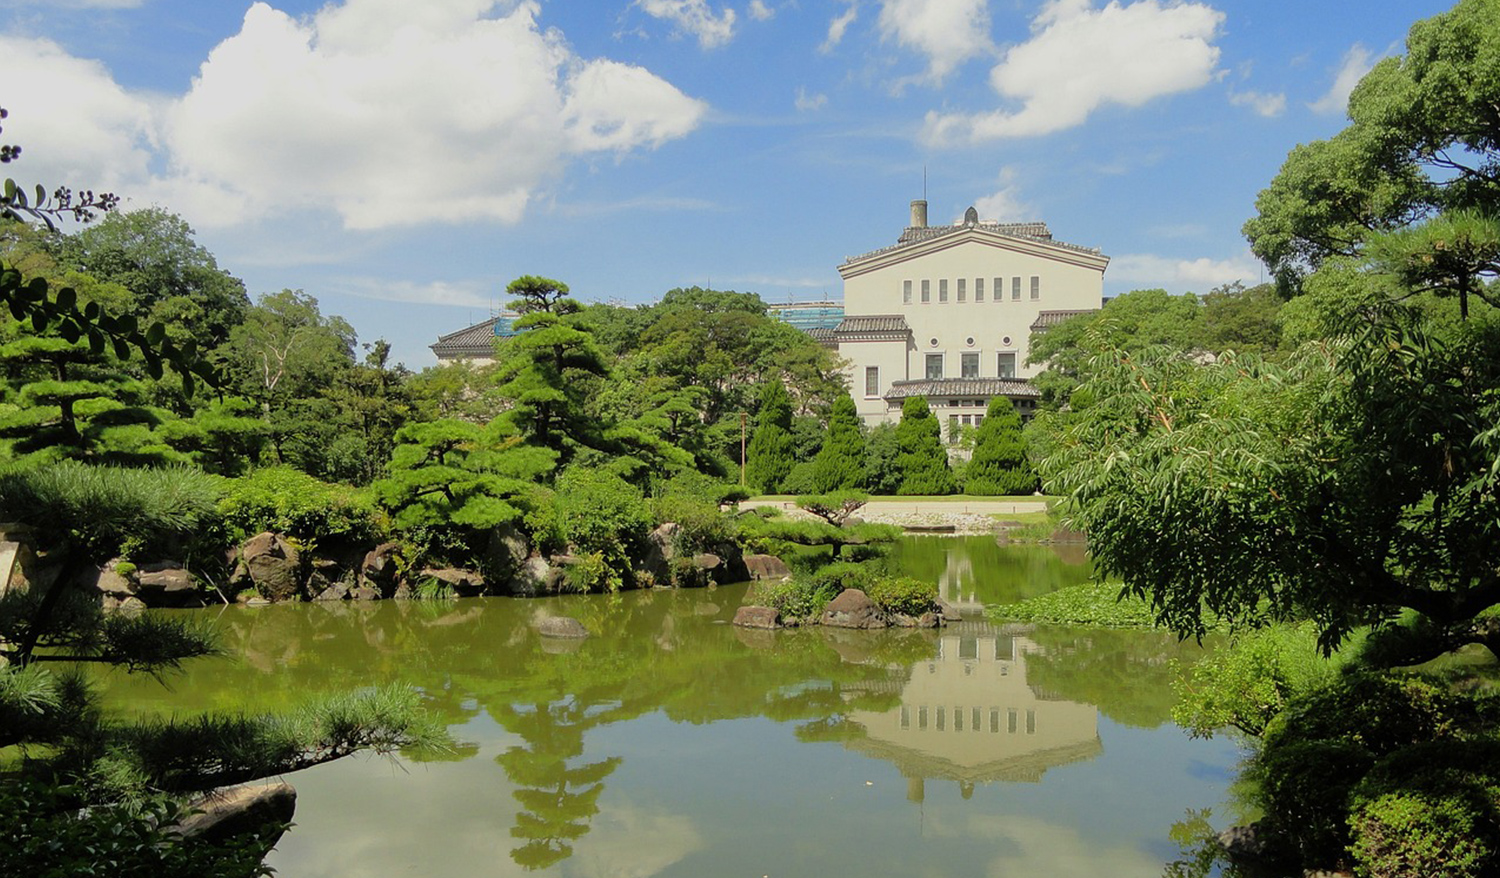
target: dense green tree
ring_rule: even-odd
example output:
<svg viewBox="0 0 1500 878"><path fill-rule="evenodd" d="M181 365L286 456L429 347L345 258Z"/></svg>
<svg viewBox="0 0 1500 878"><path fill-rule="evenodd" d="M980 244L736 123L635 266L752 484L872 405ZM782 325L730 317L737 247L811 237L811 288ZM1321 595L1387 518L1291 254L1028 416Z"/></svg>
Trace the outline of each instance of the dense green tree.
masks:
<svg viewBox="0 0 1500 878"><path fill-rule="evenodd" d="M901 474L897 463L900 453L895 424L881 423L871 428L866 438L866 451L863 481L864 488L874 495L894 495L900 486Z"/></svg>
<svg viewBox="0 0 1500 878"><path fill-rule="evenodd" d="M997 396L990 400L984 420L976 430L973 454L964 476L963 490L966 494L991 496L1029 494L1037 489L1038 479L1028 460L1019 412L1008 398Z"/></svg>
<svg viewBox="0 0 1500 878"><path fill-rule="evenodd" d="M516 336L500 342L499 394L513 401L513 407L505 416L513 422L527 442L556 451L563 462L570 458L578 446L599 447L605 443L597 421L588 415L587 402L591 379L605 375L608 369L590 334L578 316L582 306L568 296L568 286L556 280L524 275L508 284L507 292L515 297L510 306L523 315L515 321Z"/></svg>
<svg viewBox="0 0 1500 878"><path fill-rule="evenodd" d="M160 321L170 328L169 337L178 343L193 337L206 349L228 340L230 329L239 323L249 303L242 282L220 269L212 254L193 240L193 229L180 217L156 206L134 211L110 213L99 223L61 240L57 260L62 268L79 270L100 280L116 283L131 291L135 299L130 312L142 321Z"/></svg>
<svg viewBox="0 0 1500 878"><path fill-rule="evenodd" d="M941 440L941 429L924 396L912 396L904 400L901 420L895 429L899 451L896 465L902 477L896 493L902 495L937 495L954 493L958 489Z"/></svg>
<svg viewBox="0 0 1500 878"><path fill-rule="evenodd" d="M1194 346L1216 354L1231 350L1242 353L1272 354L1279 348L1281 341L1280 311L1283 303L1272 284L1261 284L1248 288L1237 282L1215 288L1201 297L1201 314L1197 322Z"/></svg>
<svg viewBox="0 0 1500 878"><path fill-rule="evenodd" d="M1500 93L1500 31L1494 26L1500 7L1496 0L1462 0L1452 10L1412 25L1404 54L1380 60L1351 93L1348 108L1351 124L1331 138L1295 147L1273 181L1256 199L1257 216L1244 225L1253 251L1271 268L1284 295L1300 292L1304 277L1331 257L1359 255L1372 234L1405 227L1445 211L1471 209L1493 213L1500 167L1500 117L1494 112Z"/></svg>
<svg viewBox="0 0 1500 878"><path fill-rule="evenodd" d="M1057 408L1066 404L1072 391L1083 377L1093 352L1102 346L1136 350L1153 345L1165 345L1179 351L1192 350L1196 337L1196 327L1201 309L1197 297L1191 294L1175 295L1161 289L1143 289L1125 293L1112 299L1099 311L1076 315L1055 326L1033 333L1028 362L1046 369L1032 380L1042 395L1041 404L1047 408Z"/></svg>
<svg viewBox="0 0 1500 878"><path fill-rule="evenodd" d="M866 451L860 419L853 399L846 394L836 399L829 417L827 435L815 460L815 483L819 493L863 487Z"/></svg>
<svg viewBox="0 0 1500 878"><path fill-rule="evenodd" d="M756 415L756 426L746 449L745 479L750 486L765 493L777 493L795 464L791 434L792 412L790 400L781 380L770 380L762 386L759 409Z"/></svg>

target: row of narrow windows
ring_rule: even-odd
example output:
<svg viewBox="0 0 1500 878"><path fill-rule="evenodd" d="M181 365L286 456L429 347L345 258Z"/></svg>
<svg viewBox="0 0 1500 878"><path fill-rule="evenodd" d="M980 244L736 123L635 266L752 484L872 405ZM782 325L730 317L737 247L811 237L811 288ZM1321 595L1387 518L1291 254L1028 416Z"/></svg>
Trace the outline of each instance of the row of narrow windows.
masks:
<svg viewBox="0 0 1500 878"><path fill-rule="evenodd" d="M955 295L954 300L959 303L969 301L970 289L968 278L959 278L954 280L940 279L936 281L936 302L947 304L950 300L950 284ZM912 304L915 286L919 292L919 302L924 304L933 302L933 280L924 279L919 281L903 280L903 304ZM994 277L990 288L990 301L997 302L1005 301L1006 277ZM972 282L973 302L986 302L986 278L974 278ZM1022 299L1024 277L1009 277L1010 300L1017 301ZM1040 299L1040 276L1029 276L1029 298L1034 301Z"/></svg>
<svg viewBox="0 0 1500 878"><path fill-rule="evenodd" d="M1014 378L1016 374L1017 356L1016 352L996 352L996 370L991 377L981 375L981 352L962 352L959 357L959 378L974 379L985 377ZM946 378L946 353L926 353L924 363L924 376L926 380L940 380ZM868 398L879 397L881 388L879 366L866 366L864 372L864 395Z"/></svg>
<svg viewBox="0 0 1500 878"><path fill-rule="evenodd" d="M986 718L989 732L1016 734L1023 729L1021 711L1015 708L1004 709L998 708L972 708L954 707L951 712L952 730L958 732L967 730L976 732L985 730ZM914 713L917 730L928 730L930 720L934 721L931 727L938 731L946 731L950 715L945 705L931 709L927 706L919 706L913 711L910 706L902 705L900 712L900 728L911 729ZM1024 733L1036 734L1036 718L1034 709L1026 709L1024 713Z"/></svg>

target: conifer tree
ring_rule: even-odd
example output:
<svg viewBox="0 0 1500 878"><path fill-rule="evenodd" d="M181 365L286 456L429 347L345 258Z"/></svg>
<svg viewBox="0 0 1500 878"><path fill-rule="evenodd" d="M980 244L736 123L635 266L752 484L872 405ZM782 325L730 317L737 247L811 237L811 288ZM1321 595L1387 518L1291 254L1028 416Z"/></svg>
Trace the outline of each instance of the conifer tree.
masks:
<svg viewBox="0 0 1500 878"><path fill-rule="evenodd" d="M1015 495L1032 493L1037 487L1037 477L1027 458L1020 415L1011 401L1002 395L991 398L984 420L976 431L973 455L965 473L964 493L975 495Z"/></svg>
<svg viewBox="0 0 1500 878"><path fill-rule="evenodd" d="M896 494L911 495L949 494L956 492L956 484L941 441L941 430L924 396L907 397L903 406L901 419L896 431L898 448L897 467L901 474L901 482Z"/></svg>
<svg viewBox="0 0 1500 878"><path fill-rule="evenodd" d="M749 485L765 493L775 493L786 479L794 464L791 432L792 408L790 399L779 377L774 377L764 384L760 396L760 407L756 417L756 427L748 445L745 478Z"/></svg>
<svg viewBox="0 0 1500 878"><path fill-rule="evenodd" d="M814 480L820 493L863 487L865 462L865 443L856 407L853 398L845 394L834 401L828 424L828 431L822 447L815 461Z"/></svg>

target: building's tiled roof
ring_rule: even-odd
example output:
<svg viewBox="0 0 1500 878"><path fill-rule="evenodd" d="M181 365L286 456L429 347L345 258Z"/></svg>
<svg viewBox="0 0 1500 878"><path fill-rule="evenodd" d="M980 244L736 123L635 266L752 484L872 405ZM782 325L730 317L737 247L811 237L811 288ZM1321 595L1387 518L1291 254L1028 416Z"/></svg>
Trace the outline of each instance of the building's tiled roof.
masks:
<svg viewBox="0 0 1500 878"><path fill-rule="evenodd" d="M1077 252L1097 256L1101 254L1099 249L1080 246L1054 240L1045 222L1003 223L986 221L969 225L962 222L952 225L905 228L896 244L855 256L847 257L844 264L848 264L936 239L961 233L973 229L1039 242Z"/></svg>
<svg viewBox="0 0 1500 878"><path fill-rule="evenodd" d="M430 347L439 359L462 359L494 356L495 324L501 317L492 317L484 321L443 336Z"/></svg>
<svg viewBox="0 0 1500 878"><path fill-rule="evenodd" d="M835 329L822 326L815 326L804 330L813 340L825 345L836 345L837 342Z"/></svg>
<svg viewBox="0 0 1500 878"><path fill-rule="evenodd" d="M858 333L910 333L909 327L903 315L860 315L858 316L847 316L838 325L835 332L841 336Z"/></svg>
<svg viewBox="0 0 1500 878"><path fill-rule="evenodd" d="M922 396L930 398L957 397L989 397L998 396L1035 398L1041 395L1027 380L1018 378L949 378L894 382L885 395L886 400L903 400L912 396Z"/></svg>
<svg viewBox="0 0 1500 878"><path fill-rule="evenodd" d="M1081 314L1093 313L1100 309L1082 309L1078 310L1045 310L1040 312L1029 328L1033 331L1038 331L1047 329L1057 325L1074 316Z"/></svg>

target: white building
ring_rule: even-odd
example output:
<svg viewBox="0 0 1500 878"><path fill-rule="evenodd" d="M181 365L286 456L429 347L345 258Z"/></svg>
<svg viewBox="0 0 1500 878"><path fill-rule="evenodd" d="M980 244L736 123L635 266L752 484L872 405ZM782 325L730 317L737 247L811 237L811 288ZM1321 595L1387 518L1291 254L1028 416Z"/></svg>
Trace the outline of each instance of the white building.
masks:
<svg viewBox="0 0 1500 878"><path fill-rule="evenodd" d="M927 226L927 201L911 202L911 222L894 245L848 259L837 268L844 282L844 319L835 331L821 337L849 362L850 387L860 413L868 425L897 420L906 397L922 395L947 426L978 424L991 397L1002 394L1012 399L1029 419L1038 394L1026 379L1040 370L1026 364L1030 333L1079 312L1096 310L1102 306L1103 274L1109 260L1097 250L1054 241L1044 222L1004 223L980 221L973 206L956 225Z"/></svg>

